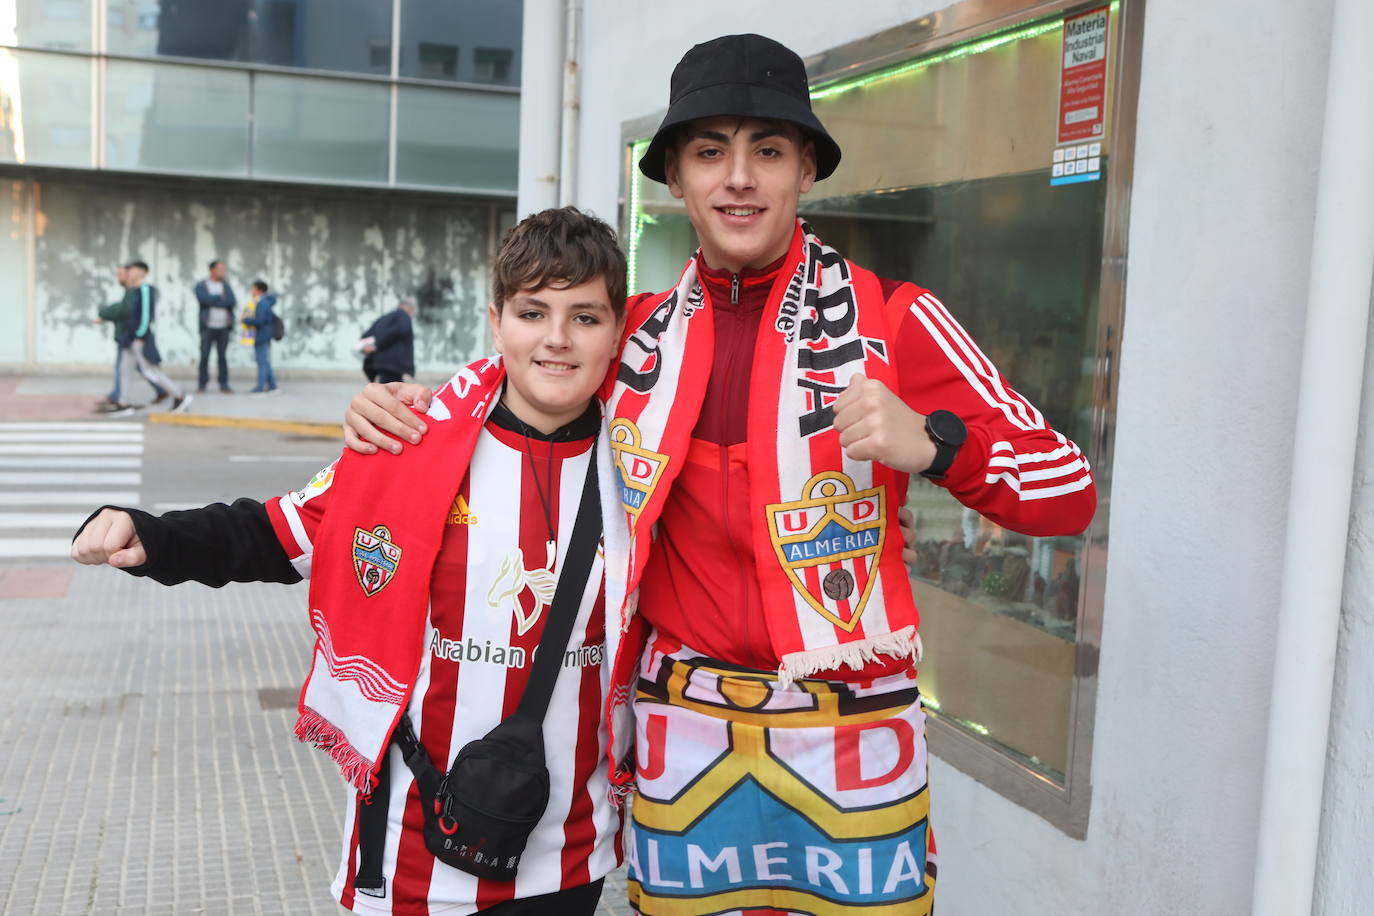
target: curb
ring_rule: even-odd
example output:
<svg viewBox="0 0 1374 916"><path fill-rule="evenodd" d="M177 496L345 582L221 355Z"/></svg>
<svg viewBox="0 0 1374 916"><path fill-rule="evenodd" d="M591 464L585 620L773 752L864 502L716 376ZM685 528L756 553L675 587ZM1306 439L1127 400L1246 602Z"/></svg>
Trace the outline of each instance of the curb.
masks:
<svg viewBox="0 0 1374 916"><path fill-rule="evenodd" d="M196 427L239 428L265 430L318 438L337 439L341 437L341 424L245 417L236 417L193 414L173 414L166 411L147 415L147 420L151 423Z"/></svg>

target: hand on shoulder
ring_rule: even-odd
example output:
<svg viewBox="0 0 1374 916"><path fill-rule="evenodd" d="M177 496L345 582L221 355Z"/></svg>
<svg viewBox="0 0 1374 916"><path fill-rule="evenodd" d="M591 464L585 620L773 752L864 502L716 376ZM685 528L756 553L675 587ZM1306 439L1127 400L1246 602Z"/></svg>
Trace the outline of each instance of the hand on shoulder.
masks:
<svg viewBox="0 0 1374 916"><path fill-rule="evenodd" d="M370 383L350 401L343 423L344 440L347 447L362 454L375 454L380 446L397 455L403 448L402 440L417 445L427 429L424 423L410 408L423 412L427 410L433 397L433 390L417 383L390 382L385 384Z"/></svg>

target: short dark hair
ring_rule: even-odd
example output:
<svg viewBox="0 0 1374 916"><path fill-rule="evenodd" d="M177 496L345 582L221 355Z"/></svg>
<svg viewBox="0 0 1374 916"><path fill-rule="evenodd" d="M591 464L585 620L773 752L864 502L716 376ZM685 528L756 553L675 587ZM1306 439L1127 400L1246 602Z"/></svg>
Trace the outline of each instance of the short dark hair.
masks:
<svg viewBox="0 0 1374 916"><path fill-rule="evenodd" d="M518 292L543 288L547 286L572 287L600 278L604 281L616 319L623 317L626 293L626 259L619 247L614 230L599 218L570 206L546 210L530 215L507 232L493 260L492 269L492 295L498 311Z"/></svg>
<svg viewBox="0 0 1374 916"><path fill-rule="evenodd" d="M149 271L149 267L147 263L141 260L135 259L125 265L126 268L137 268L143 270L145 273Z"/></svg>
<svg viewBox="0 0 1374 916"><path fill-rule="evenodd" d="M264 280L258 279L252 282L251 287L263 293L267 292L269 288L267 283Z"/></svg>
<svg viewBox="0 0 1374 916"><path fill-rule="evenodd" d="M212 271L218 265L223 264L222 259L216 259L209 262L208 269Z"/></svg>

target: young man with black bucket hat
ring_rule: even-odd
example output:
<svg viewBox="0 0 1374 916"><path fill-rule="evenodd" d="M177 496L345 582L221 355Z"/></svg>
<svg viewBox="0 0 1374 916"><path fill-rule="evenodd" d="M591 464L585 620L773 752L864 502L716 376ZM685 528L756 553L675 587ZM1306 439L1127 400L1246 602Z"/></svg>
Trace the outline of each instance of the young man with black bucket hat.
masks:
<svg viewBox="0 0 1374 916"><path fill-rule="evenodd" d="M877 277L825 245L796 213L800 196L838 167L841 150L811 111L804 64L794 52L760 35L733 35L695 46L672 75L669 110L638 166L684 202L701 244L674 289L630 300L625 339L607 413L625 510L630 522L638 605L612 678L636 664L634 755L616 776L637 788L627 846L631 902L644 914L765 912L929 914L937 871L926 783L925 725L914 670L922 650L897 520L911 474L922 474L1001 526L1040 537L1084 531L1096 507L1095 487L1083 454L1008 384L935 296L917 285ZM370 386L350 407L346 437L356 449L399 448L383 431L409 436L416 430L399 400L425 400L423 388Z"/></svg>

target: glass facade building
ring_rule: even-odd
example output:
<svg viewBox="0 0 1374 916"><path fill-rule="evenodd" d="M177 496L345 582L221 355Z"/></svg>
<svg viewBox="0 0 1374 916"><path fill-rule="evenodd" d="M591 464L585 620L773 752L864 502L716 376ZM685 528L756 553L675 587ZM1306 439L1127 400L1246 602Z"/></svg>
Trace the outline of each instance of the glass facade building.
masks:
<svg viewBox="0 0 1374 916"><path fill-rule="evenodd" d="M245 291L254 259L281 275L311 276L323 286L281 290L287 312L293 301L317 314L327 301L358 310L357 322L420 290L401 278L421 275L449 290L485 288L485 262L497 231L511 219L516 194L522 4L447 0L0 0L0 173L12 202L0 241L0 263L15 264L24 280L0 291L0 316L27 326L27 341L0 354L3 362L101 362L109 356L84 327L55 347L43 342L53 331L44 303L68 300L80 285L107 284L110 264L90 262L92 247L117 260L141 257L152 265L153 281L179 303L212 257L223 257ZM371 280L322 275L306 261L326 259L331 238L380 239L395 234L380 213L441 235L417 239L405 254L377 250L383 263ZM170 216L176 200L206 209L190 239L163 238L156 230L137 236L90 220L116 217L104 205L123 200L126 222L139 223L144 213ZM191 359L196 335L194 324L182 335L167 315L164 348L173 364ZM283 363L331 369L346 355L300 349L284 341ZM224 229L264 205L274 214L250 241ZM309 241L282 238L277 228L292 214L312 212ZM70 247L57 261L77 266L80 279L41 270L42 254ZM45 210L45 201L62 198L68 218L78 218L82 193L97 202L71 226ZM435 262L434 252L452 252L457 239L471 248L459 261L477 276L457 276L458 262ZM434 351L446 358L480 349L480 339ZM481 309L486 303L440 298L452 309ZM433 217L446 206L459 215L454 226ZM454 326L454 315L431 316L444 327Z"/></svg>
<svg viewBox="0 0 1374 916"><path fill-rule="evenodd" d="M264 178L431 188L513 197L516 185L521 23L521 4L437 0L0 0L0 163ZM452 142L459 150L454 157L435 153Z"/></svg>

